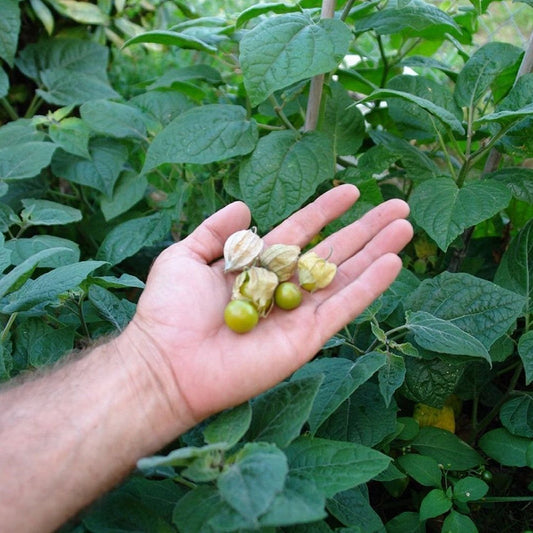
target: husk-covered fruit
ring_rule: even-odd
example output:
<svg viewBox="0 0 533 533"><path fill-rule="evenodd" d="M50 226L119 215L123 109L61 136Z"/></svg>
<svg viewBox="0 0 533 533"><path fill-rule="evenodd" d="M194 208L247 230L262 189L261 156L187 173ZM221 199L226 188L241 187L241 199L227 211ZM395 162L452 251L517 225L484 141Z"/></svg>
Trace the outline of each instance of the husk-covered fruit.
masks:
<svg viewBox="0 0 533 533"><path fill-rule="evenodd" d="M241 230L234 233L227 239L224 246L225 272L240 271L252 265L258 258L264 246L263 241L252 229L247 230Z"/></svg>
<svg viewBox="0 0 533 533"><path fill-rule="evenodd" d="M337 268L335 264L327 261L319 256L314 252L308 252L300 257L298 261L298 277L300 286L304 289L311 292L327 287L333 279L336 273Z"/></svg>
<svg viewBox="0 0 533 533"><path fill-rule="evenodd" d="M275 244L264 249L260 255L260 264L264 267L276 274L280 282L286 281L290 279L294 273L296 269L301 249L298 245Z"/></svg>
<svg viewBox="0 0 533 533"><path fill-rule="evenodd" d="M267 316L271 309L273 304L273 294L279 282L277 275L264 268L252 266L237 276L234 283L232 293L232 300L245 300L251 302L257 310L261 317Z"/></svg>

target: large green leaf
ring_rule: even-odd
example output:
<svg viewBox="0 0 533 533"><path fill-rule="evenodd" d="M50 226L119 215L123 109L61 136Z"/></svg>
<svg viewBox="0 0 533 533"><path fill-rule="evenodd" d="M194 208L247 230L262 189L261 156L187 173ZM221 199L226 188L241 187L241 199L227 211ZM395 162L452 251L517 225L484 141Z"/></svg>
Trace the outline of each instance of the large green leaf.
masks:
<svg viewBox="0 0 533 533"><path fill-rule="evenodd" d="M460 134L464 134L465 130L459 117L453 112L439 105L428 99L402 91L390 89L379 89L372 92L368 97L364 98L361 102L388 99L386 100L397 98L404 100L419 107L441 122L455 132Z"/></svg>
<svg viewBox="0 0 533 533"><path fill-rule="evenodd" d="M308 418L320 385L323 379L321 375L312 375L312 376L294 380L281 384L261 395L252 402L252 420L247 436L247 440L264 441L273 443L283 449L300 434L302 427Z"/></svg>
<svg viewBox="0 0 533 533"><path fill-rule="evenodd" d="M529 385L533 380L533 331L530 330L520 337L518 344L518 352L523 364L524 369L526 378L526 385Z"/></svg>
<svg viewBox="0 0 533 533"><path fill-rule="evenodd" d="M522 53L521 49L510 44L494 42L489 42L477 50L468 60L459 74L455 90L455 97L458 104L462 107L467 107L474 106L483 96L500 74L517 63Z"/></svg>
<svg viewBox="0 0 533 533"><path fill-rule="evenodd" d="M381 367L385 364L386 356L375 351L360 357L353 361L339 357L335 358L322 358L311 362L304 366L294 374L293 379L301 379L305 377L320 375L324 377L317 394L309 418L310 433L315 433L324 421L361 385L367 381Z"/></svg>
<svg viewBox="0 0 533 533"><path fill-rule="evenodd" d="M54 122L50 124L49 131L50 138L65 151L72 154L88 159L91 157L88 150L90 131L86 123L82 120L76 117L70 117L58 122Z"/></svg>
<svg viewBox="0 0 533 533"><path fill-rule="evenodd" d="M430 138L435 138L438 132L444 132L446 123L441 116L426 110L414 101L399 97L386 98L390 116L399 125L409 138L411 137L423 139ZM462 111L457 105L450 90L447 86L432 79L421 76L400 75L390 80L386 89L407 93L430 102L454 115L460 123L452 122L450 126L458 127L462 120Z"/></svg>
<svg viewBox="0 0 533 533"><path fill-rule="evenodd" d="M317 24L306 13L291 13L268 18L260 23L256 27L245 34L240 43L240 62L243 73L245 86L252 104L256 106L277 90L312 76L334 70L347 52L351 38L351 33L345 23L337 19L321 19Z"/></svg>
<svg viewBox="0 0 533 533"><path fill-rule="evenodd" d="M386 406L389 406L396 390L398 390L402 385L405 379L406 372L404 356L388 353L386 363L378 372L379 389Z"/></svg>
<svg viewBox="0 0 533 533"><path fill-rule="evenodd" d="M90 140L89 148L90 159L71 154L58 150L52 162L52 170L54 174L75 183L93 188L105 194L108 198L112 197L115 184L123 168L128 156L128 149L119 141L111 138L97 137Z"/></svg>
<svg viewBox="0 0 533 533"><path fill-rule="evenodd" d="M301 10L301 7L297 5L292 5L281 2L267 2L255 5L254 5L242 11L237 18L235 25L238 28L244 25L248 21L258 17L261 15L271 12L278 14L297 12Z"/></svg>
<svg viewBox="0 0 533 533"><path fill-rule="evenodd" d="M348 533L352 531L377 533L384 531L383 524L379 516L369 503L368 488L362 484L354 488L344 491L337 494L327 502L327 509L336 519L346 526L353 526L347 529L339 530Z"/></svg>
<svg viewBox="0 0 533 533"><path fill-rule="evenodd" d="M506 184L515 198L533 204L533 169L522 167L506 167L485 175L489 179L496 180Z"/></svg>
<svg viewBox="0 0 533 533"><path fill-rule="evenodd" d="M9 180L16 180L34 177L45 167L49 165L57 146L56 144L48 142L31 141L12 146L0 148L0 179Z"/></svg>
<svg viewBox="0 0 533 533"><path fill-rule="evenodd" d="M114 265L135 254L144 247L153 245L165 239L170 231L171 221L169 213L164 211L146 217L131 219L113 228L107 235L100 247L96 256Z"/></svg>
<svg viewBox="0 0 533 533"><path fill-rule="evenodd" d="M380 452L358 444L303 436L292 442L286 451L291 473L313 480L320 491L327 497L332 497L338 492L352 488L368 481L387 468L390 458Z"/></svg>
<svg viewBox="0 0 533 533"><path fill-rule="evenodd" d="M415 190L410 199L413 219L424 229L443 251L446 251L451 242L461 234L465 229L488 219L507 207L511 198L510 191L502 184L496 181L484 180L469 182L463 188L458 188L455 182L450 178L438 178L423 182Z"/></svg>
<svg viewBox="0 0 533 533"><path fill-rule="evenodd" d="M486 359L490 364L491 360L487 349L477 338L466 332L450 321L435 317L431 314L424 311L411 312L406 313L407 320L406 325L414 334L415 340L420 346L429 350L440 353L480 357Z"/></svg>
<svg viewBox="0 0 533 533"><path fill-rule="evenodd" d="M140 43L153 43L181 47L179 48L198 50L206 52L214 52L218 49L204 41L184 32L178 32L166 30L151 30L133 37L124 43L124 47Z"/></svg>
<svg viewBox="0 0 533 533"><path fill-rule="evenodd" d="M318 130L326 133L332 136L334 141L334 150L337 155L351 155L356 154L362 143L365 132L365 128L363 116L357 107L353 106L353 101L346 90L338 83L331 83L329 87L330 89L330 94L325 94L324 116L319 125Z"/></svg>
<svg viewBox="0 0 533 533"><path fill-rule="evenodd" d="M449 510L452 506L451 494L450 496L441 488L430 490L424 497L421 502L419 512L421 521L425 521L443 514Z"/></svg>
<svg viewBox="0 0 533 533"><path fill-rule="evenodd" d="M228 410L222 412L204 428L203 433L205 441L209 444L214 444L222 442L232 446L235 444L244 436L250 425L252 417L252 410L249 402L244 403Z"/></svg>
<svg viewBox="0 0 533 533"><path fill-rule="evenodd" d="M81 117L90 128L100 134L120 138L125 138L130 137L144 140L146 137L146 128L144 119L142 113L134 107L124 104L99 99L91 101L84 104L80 107L80 113Z"/></svg>
<svg viewBox="0 0 533 533"><path fill-rule="evenodd" d="M20 17L19 0L0 0L0 58L4 60L12 67L17 47L20 28Z"/></svg>
<svg viewBox="0 0 533 533"><path fill-rule="evenodd" d="M261 231L267 230L271 226L285 218L300 207L315 191L318 185L334 175L334 154L331 138L323 133L309 132L301 136L291 131L271 132L260 139L252 155L242 163L239 178L240 189L244 201L249 205Z"/></svg>
<svg viewBox="0 0 533 533"><path fill-rule="evenodd" d="M105 288L95 284L90 286L88 293L89 299L103 318L110 323L119 331L123 330L133 317L136 307L134 303L126 299L119 298Z"/></svg>
<svg viewBox="0 0 533 533"><path fill-rule="evenodd" d="M358 443L367 446L374 446L379 443L387 436L395 432L397 407L394 402L387 407L376 384L368 382L360 387L346 400L336 410L319 428L316 436L321 437Z"/></svg>
<svg viewBox="0 0 533 533"><path fill-rule="evenodd" d="M533 439L514 435L504 428L497 428L486 433L482 436L479 442L479 446L484 453L504 466L523 467L528 466L533 469Z"/></svg>
<svg viewBox="0 0 533 533"><path fill-rule="evenodd" d="M424 486L433 487L440 487L442 482L442 473L438 461L431 457L424 455L410 453L397 457L397 462L401 469L418 483Z"/></svg>
<svg viewBox="0 0 533 533"><path fill-rule="evenodd" d="M533 296L533 220L530 220L512 240L502 258L495 276L495 282L499 285L520 294L527 299L527 309L531 309L532 304L531 300Z"/></svg>
<svg viewBox="0 0 533 533"><path fill-rule="evenodd" d="M2 310L3 313L11 313L17 311L21 311L30 309L38 305L43 305L51 303L55 303L58 297L65 292L76 288L96 269L106 264L104 261L83 261L81 262L62 266L55 269L40 276L34 280L30 279L18 290L10 294L8 299L10 303L4 306Z"/></svg>
<svg viewBox="0 0 533 533"><path fill-rule="evenodd" d="M144 198L148 185L148 181L144 175L139 175L135 172L127 171L121 174L114 188L111 198L105 197L101 198L100 207L107 222L108 221L124 213Z"/></svg>
<svg viewBox="0 0 533 533"><path fill-rule="evenodd" d="M53 248L64 248L64 251L58 253L39 261L39 267L44 268L52 268L79 261L80 253L80 249L78 244L70 240L50 235L36 235L30 238L19 238L11 239L4 244L4 248L12 253L10 259L12 265L19 265L34 254L43 250L47 250Z"/></svg>
<svg viewBox="0 0 533 533"><path fill-rule="evenodd" d="M464 331L475 337L488 348L499 338L504 335L517 318L522 314L524 303L524 298L514 292L502 288L495 284L468 274L444 272L434 278L423 281L417 289L406 298L405 305L406 309L414 311L425 311L439 318L450 321Z"/></svg>
<svg viewBox="0 0 533 533"><path fill-rule="evenodd" d="M5 97L8 93L9 89L9 79L4 69L0 66L0 98L1 98Z"/></svg>
<svg viewBox="0 0 533 533"><path fill-rule="evenodd" d="M421 0L412 0L407 2L391 2L386 8L361 19L357 21L355 27L356 31L363 32L371 29L380 34L392 34L403 32L410 37L424 37L428 39L442 39L446 32L456 36L460 35L460 28L451 17L436 7Z"/></svg>
<svg viewBox="0 0 533 533"><path fill-rule="evenodd" d="M248 120L246 116L246 110L240 106L223 104L210 104L190 109L178 116L155 137L148 150L144 167L145 172L163 163L194 163L205 164L247 154L253 150L256 144L258 136L257 126L255 120Z"/></svg>
<svg viewBox="0 0 533 533"><path fill-rule="evenodd" d="M22 204L24 208L21 212L22 219L27 221L30 225L57 225L68 224L82 220L82 215L81 211L75 208L47 200L37 199L23 199Z"/></svg>
<svg viewBox="0 0 533 533"><path fill-rule="evenodd" d="M515 435L529 438L533 438L533 397L529 392L513 398L504 403L500 410L500 418L504 427L511 433Z"/></svg>
<svg viewBox="0 0 533 533"><path fill-rule="evenodd" d="M418 434L411 442L412 448L422 454L433 458L447 470L456 470L463 471L483 464L483 459L475 450L454 434L448 431L439 428L431 427L423 427Z"/></svg>
<svg viewBox="0 0 533 533"><path fill-rule="evenodd" d="M277 495L282 491L288 471L287 458L278 448L272 445L261 443L248 443L237 455L235 460L223 473L217 480L217 486L223 499L252 525L257 522L258 518L267 511Z"/></svg>

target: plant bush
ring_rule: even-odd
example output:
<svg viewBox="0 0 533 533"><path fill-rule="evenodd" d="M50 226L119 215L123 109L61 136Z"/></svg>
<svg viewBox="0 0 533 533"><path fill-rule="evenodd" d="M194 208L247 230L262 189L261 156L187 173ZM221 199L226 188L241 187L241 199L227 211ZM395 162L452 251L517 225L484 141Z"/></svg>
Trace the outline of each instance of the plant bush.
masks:
<svg viewBox="0 0 533 533"><path fill-rule="evenodd" d="M203 422L157 456L141 459L135 474L63 530L67 531L228 532L454 532L525 531L530 520L533 485L533 332L531 324L533 273L533 97L532 50L499 41L473 46L478 24L492 2L356 1L257 4L233 14L204 16L184 2L104 0L95 3L55 0L0 0L0 99L0 227L1 381L55 362L65 354L124 327L132 317L150 262L162 248L188 234L205 216L236 198L247 202L262 233L321 192L342 182L357 184L362 194L357 206L315 238L320 239L389 197L407 199L417 233L404 255L404 269L390 289L291 378L253 400Z"/></svg>

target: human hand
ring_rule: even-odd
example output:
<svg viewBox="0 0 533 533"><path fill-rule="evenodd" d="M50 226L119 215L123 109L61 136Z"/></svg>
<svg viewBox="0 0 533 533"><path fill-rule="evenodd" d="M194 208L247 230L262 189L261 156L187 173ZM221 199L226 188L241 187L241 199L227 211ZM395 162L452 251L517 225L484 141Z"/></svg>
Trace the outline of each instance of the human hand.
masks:
<svg viewBox="0 0 533 533"><path fill-rule="evenodd" d="M313 251L338 265L337 275L328 287L311 294L304 292L302 303L296 310L286 311L276 308L250 332L240 335L227 328L223 318L224 309L229 300L235 275L223 273L222 251L225 240L234 232L248 227L251 213L243 202L232 203L210 217L184 240L169 247L155 261L138 305L136 314L126 331L163 389L164 407L169 409L169 418L178 417L176 431L187 429L209 415L240 403L275 385L312 358L329 338L360 313L388 287L401 269L401 261L397 254L412 237L412 228L404 218L408 215L408 205L400 200L390 200L373 209L359 220L337 232L318 244ZM283 243L304 246L328 223L342 214L357 200L359 193L352 185L342 185L329 191L285 221L263 238L266 244Z"/></svg>

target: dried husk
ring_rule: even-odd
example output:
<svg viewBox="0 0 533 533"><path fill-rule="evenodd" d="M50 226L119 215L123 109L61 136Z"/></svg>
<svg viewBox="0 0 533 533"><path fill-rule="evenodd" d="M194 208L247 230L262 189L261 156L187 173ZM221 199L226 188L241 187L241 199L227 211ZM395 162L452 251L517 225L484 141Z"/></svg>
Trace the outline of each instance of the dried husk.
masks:
<svg viewBox="0 0 533 533"><path fill-rule="evenodd" d="M298 277L300 286L306 290L312 292L316 290L325 288L331 283L336 273L337 268L335 264L327 261L319 256L314 252L308 252L300 257L298 261Z"/></svg>
<svg viewBox="0 0 533 533"><path fill-rule="evenodd" d="M257 235L252 228L247 230L241 230L234 233L227 239L224 246L225 272L241 271L250 266L257 260L264 246L263 240Z"/></svg>
<svg viewBox="0 0 533 533"><path fill-rule="evenodd" d="M279 282L277 275L264 268L253 266L238 275L234 283L232 293L232 300L246 300L251 302L256 308L261 317L267 316L273 305L273 294Z"/></svg>
<svg viewBox="0 0 533 533"><path fill-rule="evenodd" d="M260 256L260 264L264 267L276 274L280 282L286 281L290 279L296 270L301 249L298 245L275 244L264 249Z"/></svg>

